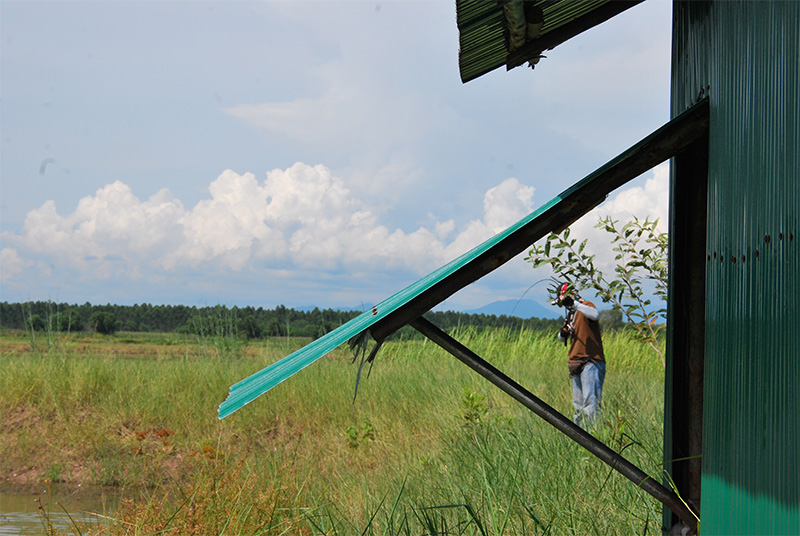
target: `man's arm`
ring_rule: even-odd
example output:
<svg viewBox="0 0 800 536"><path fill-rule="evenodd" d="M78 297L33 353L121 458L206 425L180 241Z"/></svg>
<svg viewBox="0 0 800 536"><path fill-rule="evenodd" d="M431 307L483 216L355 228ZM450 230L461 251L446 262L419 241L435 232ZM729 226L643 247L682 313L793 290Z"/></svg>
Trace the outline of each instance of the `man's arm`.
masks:
<svg viewBox="0 0 800 536"><path fill-rule="evenodd" d="M599 320L599 314L598 310L594 307L585 303L579 302L575 302L575 307L576 311L584 315L588 320L595 321Z"/></svg>

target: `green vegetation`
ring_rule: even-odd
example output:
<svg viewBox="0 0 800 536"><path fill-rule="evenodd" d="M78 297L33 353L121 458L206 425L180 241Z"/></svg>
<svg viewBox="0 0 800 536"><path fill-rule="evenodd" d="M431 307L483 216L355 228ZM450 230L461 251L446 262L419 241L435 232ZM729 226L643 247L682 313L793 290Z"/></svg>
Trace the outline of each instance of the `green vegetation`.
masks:
<svg viewBox="0 0 800 536"><path fill-rule="evenodd" d="M223 421L216 420L216 406L226 397L228 386L307 343L311 339L279 338L223 344L194 336L177 334L60 335L54 345L32 348L25 332L5 331L0 339L0 473L7 481L59 480L68 484L116 486L127 497L93 533L112 534L482 534L660 534L660 504L575 445L429 341L389 340L379 353L370 377L362 379L357 400L353 403L356 366L342 348ZM609 365L600 438L657 478L661 474L663 369L627 331L605 336ZM569 413L570 401L564 350L549 331L460 328L453 335L557 409Z"/></svg>
<svg viewBox="0 0 800 536"><path fill-rule="evenodd" d="M318 338L359 315L361 311L347 311L315 308L310 311L298 311L281 305L271 310L265 308L213 306L199 308L180 305L93 305L89 303L74 305L48 301L19 303L0 302L0 329L25 329L34 340L43 331L51 334L87 331L105 334L120 332L178 333L195 335L201 338L216 337L233 337L247 339L261 339L269 337L305 337ZM428 313L428 318L443 329L471 326L484 328L533 329L558 329L560 321L534 318L526 319L503 315L470 314L449 311ZM406 328L397 335L404 338L421 338L412 328Z"/></svg>
<svg viewBox="0 0 800 536"><path fill-rule="evenodd" d="M594 264L594 254L590 254L586 238L579 244L576 238L570 239L570 228L565 229L560 235L553 233L547 236L542 243L531 248L526 260L532 263L534 268L549 265L556 277L550 291L553 298L558 297L560 284L567 281L581 289L592 289L606 303L611 303L613 310L622 313L642 341L647 343L665 366L665 358L659 341L665 324L658 324L657 319L666 320L666 309L653 304L645 290L645 285L651 286L651 293L658 297L661 304L666 304L668 291L668 234L658 231L658 221L647 218L643 221L635 217L619 227L619 222L608 217L600 218L595 226L603 229L610 235L616 262L613 278L606 278Z"/></svg>

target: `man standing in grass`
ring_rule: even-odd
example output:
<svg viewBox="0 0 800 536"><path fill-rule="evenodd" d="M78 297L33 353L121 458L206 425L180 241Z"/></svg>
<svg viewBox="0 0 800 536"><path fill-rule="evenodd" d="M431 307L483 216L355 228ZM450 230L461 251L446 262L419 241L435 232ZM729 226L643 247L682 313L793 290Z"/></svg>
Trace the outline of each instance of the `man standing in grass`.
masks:
<svg viewBox="0 0 800 536"><path fill-rule="evenodd" d="M551 303L567 308L566 320L558 335L558 339L566 345L569 340L568 364L572 387L574 414L573 422L585 429L592 427L600 417L602 393L606 367L599 322L599 313L592 302L581 299L576 290L570 283L564 283L559 290L559 296Z"/></svg>

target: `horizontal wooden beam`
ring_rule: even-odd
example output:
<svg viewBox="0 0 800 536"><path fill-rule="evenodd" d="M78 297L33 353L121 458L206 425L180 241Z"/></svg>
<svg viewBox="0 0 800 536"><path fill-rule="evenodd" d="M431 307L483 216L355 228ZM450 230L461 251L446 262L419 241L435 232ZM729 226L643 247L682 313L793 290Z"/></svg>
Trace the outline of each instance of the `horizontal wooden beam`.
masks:
<svg viewBox="0 0 800 536"><path fill-rule="evenodd" d="M403 306L394 311L370 327L370 331L375 340L380 341L417 318L461 289L491 272L530 247L538 240L551 232L564 228L605 200L606 196L621 186L682 151L699 137L707 133L709 125L709 106L706 98L666 124L606 164L559 195L560 201L503 240L450 275L416 296Z"/></svg>

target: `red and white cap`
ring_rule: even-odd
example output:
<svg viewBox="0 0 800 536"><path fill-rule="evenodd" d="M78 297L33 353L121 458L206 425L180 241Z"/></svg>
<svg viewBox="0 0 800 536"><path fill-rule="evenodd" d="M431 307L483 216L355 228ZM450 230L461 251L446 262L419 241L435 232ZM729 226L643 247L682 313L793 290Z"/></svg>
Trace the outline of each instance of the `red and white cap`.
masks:
<svg viewBox="0 0 800 536"><path fill-rule="evenodd" d="M551 302L552 305L561 305L562 300L568 295L572 293L573 288L570 283L563 283L560 288L558 297Z"/></svg>

